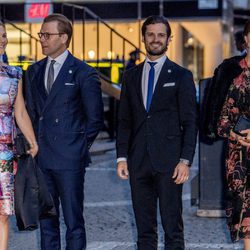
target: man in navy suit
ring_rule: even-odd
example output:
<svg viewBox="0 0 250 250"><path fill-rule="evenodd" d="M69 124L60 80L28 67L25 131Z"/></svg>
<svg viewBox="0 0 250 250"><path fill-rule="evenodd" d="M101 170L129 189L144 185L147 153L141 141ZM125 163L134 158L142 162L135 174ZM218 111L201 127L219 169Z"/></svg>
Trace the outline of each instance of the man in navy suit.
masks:
<svg viewBox="0 0 250 250"><path fill-rule="evenodd" d="M32 120L38 141L40 151L37 158L39 167L42 169L48 186L53 198L57 210L58 216L53 219L41 219L41 249L52 250L57 250L61 249L60 238L59 203L61 203L62 211L67 229L66 234L66 249L71 250L76 250L86 249L86 239L83 212L83 186L84 182L85 168L90 162L89 152L88 151L97 135L99 131L103 126L103 107L100 84L97 72L85 63L72 56L67 49L71 40L72 32L72 26L69 20L65 16L58 14L52 14L45 18L40 31L38 34L40 39L43 54L48 57L30 66L26 74L26 87L25 89L27 108Z"/></svg>
<svg viewBox="0 0 250 250"><path fill-rule="evenodd" d="M117 173L120 178L130 180L132 199L138 234L137 246L139 250L157 250L157 203L159 199L160 212L162 224L165 234L165 249L174 250L184 249L183 223L182 216L182 184L189 178L189 168L192 162L195 150L197 133L196 114L196 96L192 73L171 61L165 56L171 37L171 28L166 18L162 16L152 16L147 18L142 27L142 35L147 54L145 61L137 66L125 72L123 80L119 113L117 144Z"/></svg>

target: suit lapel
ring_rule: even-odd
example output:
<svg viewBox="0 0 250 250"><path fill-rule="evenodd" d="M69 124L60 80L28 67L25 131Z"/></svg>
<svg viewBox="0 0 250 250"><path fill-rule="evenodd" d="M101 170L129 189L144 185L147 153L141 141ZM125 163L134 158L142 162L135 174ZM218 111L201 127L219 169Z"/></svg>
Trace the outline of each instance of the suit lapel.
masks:
<svg viewBox="0 0 250 250"><path fill-rule="evenodd" d="M70 82L72 77L74 73L74 70L72 66L74 65L74 58L70 52L60 70L58 75L54 82L51 90L46 101L45 105L43 110L45 110L52 101L57 94L63 87L65 83L66 82Z"/></svg>
<svg viewBox="0 0 250 250"><path fill-rule="evenodd" d="M35 80L34 78L35 83L37 86L38 92L44 101L47 97L47 93L45 87L44 79L46 66L47 60L47 58L46 58L42 60L36 65L33 65L36 67L34 68L35 74Z"/></svg>
<svg viewBox="0 0 250 250"><path fill-rule="evenodd" d="M143 105L142 87L142 76L144 64L145 62L142 63L137 66L137 73L135 74L136 80L135 79L136 92L138 96L141 106L142 105L145 111L144 103Z"/></svg>

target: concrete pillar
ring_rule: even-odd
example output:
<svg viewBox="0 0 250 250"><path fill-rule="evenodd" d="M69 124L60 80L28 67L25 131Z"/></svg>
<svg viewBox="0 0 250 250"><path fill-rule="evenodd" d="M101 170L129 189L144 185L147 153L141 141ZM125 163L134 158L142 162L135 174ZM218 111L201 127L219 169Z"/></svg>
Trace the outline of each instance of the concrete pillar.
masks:
<svg viewBox="0 0 250 250"><path fill-rule="evenodd" d="M168 56L169 54L170 59L174 60L176 63L182 65L183 63L183 39L182 28L180 24L176 23L172 24L172 32L173 38L171 42L169 47L169 51Z"/></svg>
<svg viewBox="0 0 250 250"><path fill-rule="evenodd" d="M213 74L214 70L222 61L222 48L221 44L215 43L217 44L207 43L204 47L204 78L211 77Z"/></svg>
<svg viewBox="0 0 250 250"><path fill-rule="evenodd" d="M188 21L190 22L182 22L181 25L186 29L193 34L194 37L200 41L204 48L204 78L211 77L213 74L214 69L222 62L223 58L223 41L222 37L223 35L222 30L222 26L220 21L203 21L196 22L198 21L192 21L194 22Z"/></svg>

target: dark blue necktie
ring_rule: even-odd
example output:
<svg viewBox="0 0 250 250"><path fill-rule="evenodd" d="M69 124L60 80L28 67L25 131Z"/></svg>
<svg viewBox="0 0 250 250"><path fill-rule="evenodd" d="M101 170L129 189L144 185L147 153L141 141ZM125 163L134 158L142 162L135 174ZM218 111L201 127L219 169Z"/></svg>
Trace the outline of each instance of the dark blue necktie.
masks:
<svg viewBox="0 0 250 250"><path fill-rule="evenodd" d="M156 62L147 62L149 63L151 67L149 72L148 81L148 88L147 97L146 106L146 110L149 111L150 106L153 94L154 81L155 71L154 66L158 63Z"/></svg>

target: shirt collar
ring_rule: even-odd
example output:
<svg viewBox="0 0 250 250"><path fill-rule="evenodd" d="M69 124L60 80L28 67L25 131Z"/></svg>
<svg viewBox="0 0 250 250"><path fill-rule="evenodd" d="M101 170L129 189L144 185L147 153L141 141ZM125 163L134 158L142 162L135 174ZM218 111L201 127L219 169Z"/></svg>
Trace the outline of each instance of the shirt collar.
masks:
<svg viewBox="0 0 250 250"><path fill-rule="evenodd" d="M145 62L147 65L147 62L156 62L157 63L156 66L159 66L164 64L167 57L165 54L164 55L157 59L153 61L149 60L148 56L147 58L146 56Z"/></svg>
<svg viewBox="0 0 250 250"><path fill-rule="evenodd" d="M53 59L54 58L48 57L48 63L52 62L51 61L51 60L55 60L57 64L58 63L62 65L65 61L67 57L69 52L67 51L69 50L65 50L64 52L57 57Z"/></svg>

